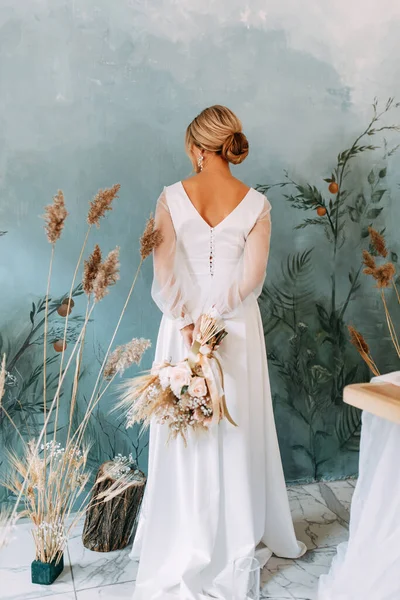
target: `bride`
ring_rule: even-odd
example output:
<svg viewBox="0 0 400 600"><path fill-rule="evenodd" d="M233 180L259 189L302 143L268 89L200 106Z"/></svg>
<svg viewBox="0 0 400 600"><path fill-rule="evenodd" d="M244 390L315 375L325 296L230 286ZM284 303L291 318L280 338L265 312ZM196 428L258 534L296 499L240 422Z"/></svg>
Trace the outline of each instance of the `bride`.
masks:
<svg viewBox="0 0 400 600"><path fill-rule="evenodd" d="M226 399L229 412L238 427L234 427L225 419L202 435L189 431L186 448L180 437L167 443L169 434L168 425L152 423L150 433L148 481L131 558L140 559L133 600L204 600L208 598L231 600L234 560L243 557L256 557L263 566L273 553L280 557L295 558L305 553L306 547L296 540L290 513L274 420L262 323L257 302L265 277L270 241L270 204L264 195L233 177L229 164L240 164L247 156L249 147L239 119L227 107L216 105L202 111L189 125L186 132L186 150L196 171L194 176L164 188L157 203L156 225L162 233L163 242L155 251L152 296L163 313L154 360L176 362L186 358L202 313L213 307L224 320L228 335L219 348L219 357L223 368Z"/></svg>

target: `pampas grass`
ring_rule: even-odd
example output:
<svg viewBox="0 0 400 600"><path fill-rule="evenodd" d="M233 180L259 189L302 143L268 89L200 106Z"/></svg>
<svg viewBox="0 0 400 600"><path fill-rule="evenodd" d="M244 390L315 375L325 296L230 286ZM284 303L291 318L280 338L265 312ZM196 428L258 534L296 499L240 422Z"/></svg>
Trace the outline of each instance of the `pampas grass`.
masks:
<svg viewBox="0 0 400 600"><path fill-rule="evenodd" d="M399 359L400 357L400 343L392 317L390 313L386 298L387 289L392 287L395 291L398 303L400 305L400 297L395 280L396 270L393 262L387 262L383 264L378 264L376 258L370 253L374 253L383 258L387 258L388 252L384 236L369 226L368 232L370 237L371 251L364 250L363 253L364 274L372 277L376 283L375 286L380 290L380 294L383 306L387 325L392 342ZM353 326L349 326L350 340L375 376L379 375L379 370L371 355L368 345L363 337Z"/></svg>
<svg viewBox="0 0 400 600"><path fill-rule="evenodd" d="M148 223L145 230L145 240L140 247L140 261L99 371L81 423L73 432L72 424L78 400L79 385L87 327L96 306L109 292L119 279L119 248L112 250L102 262L101 248L97 244L92 254L84 262L84 255L92 225L99 226L101 218L112 209L112 203L121 187L117 184L105 190L100 190L90 204L87 220L89 226L84 239L73 275L69 296L65 301L67 307L58 381L53 398L48 403L45 375L43 394L44 403L43 418L44 424L37 439L23 440L23 451L21 455L11 451L8 456L12 472L4 484L17 496L13 511L4 518L11 527L16 520L20 503L24 501L26 514L32 520L37 559L43 562L59 561L71 530L87 508L91 490L87 491L90 473L87 467L89 447L83 442L91 414L112 383L116 375L134 363L139 363L143 353L150 344L149 340L134 340L112 352L113 344L133 291L143 262L161 239L160 233L153 226L150 236ZM56 244L64 227L67 215L63 193L59 191L51 207L46 208L46 233L52 248L46 295L44 341L44 360L46 361L48 338L48 303ZM66 344L68 317L73 307L72 294L79 271L83 267L83 285L87 301L86 312L77 338L64 365L64 353ZM66 439L60 441L58 424L61 394L64 398L69 397L69 425ZM0 402L5 380L5 359L0 370ZM72 392L65 389L65 380L69 373L73 374ZM49 434L50 424L55 433Z"/></svg>

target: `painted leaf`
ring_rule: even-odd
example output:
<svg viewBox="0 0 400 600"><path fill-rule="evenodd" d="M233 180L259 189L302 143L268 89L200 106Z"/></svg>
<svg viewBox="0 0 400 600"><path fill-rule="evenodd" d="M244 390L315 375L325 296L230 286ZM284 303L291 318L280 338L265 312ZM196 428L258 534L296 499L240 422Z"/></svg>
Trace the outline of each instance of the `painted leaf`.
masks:
<svg viewBox="0 0 400 600"><path fill-rule="evenodd" d="M356 202L356 208L359 213L361 213L365 210L366 206L366 200L364 194L360 193L357 197Z"/></svg>
<svg viewBox="0 0 400 600"><path fill-rule="evenodd" d="M311 372L314 379L314 380L319 382L320 383L325 383L330 380L332 376L331 372L324 367L320 365L313 365L311 368Z"/></svg>
<svg viewBox="0 0 400 600"><path fill-rule="evenodd" d="M385 177L387 172L387 168L386 167L382 169L379 172L379 178L383 178Z"/></svg>
<svg viewBox="0 0 400 600"><path fill-rule="evenodd" d="M392 262L397 263L398 261L398 257L397 253L396 253L392 251L391 254L391 258Z"/></svg>
<svg viewBox="0 0 400 600"><path fill-rule="evenodd" d="M371 201L374 203L378 203L386 192L386 189L382 189L384 190L375 190L371 196Z"/></svg>
<svg viewBox="0 0 400 600"><path fill-rule="evenodd" d="M373 170L372 169L368 175L368 181L371 185L374 184L375 180L375 174Z"/></svg>
<svg viewBox="0 0 400 600"><path fill-rule="evenodd" d="M312 455L304 446L297 444L298 445L293 445L292 448L293 450L302 452L309 457L311 461L313 461L313 457Z"/></svg>
<svg viewBox="0 0 400 600"><path fill-rule="evenodd" d="M357 373L358 369L358 365L356 365L346 373L344 381L345 385L349 385L350 384L355 380Z"/></svg>
<svg viewBox="0 0 400 600"><path fill-rule="evenodd" d="M30 312L30 320L33 326L34 322L34 317L36 312L36 308L35 303L32 302L32 310Z"/></svg>
<svg viewBox="0 0 400 600"><path fill-rule="evenodd" d="M373 219L377 218L383 209L384 208L376 208L368 211L367 216L367 218L372 219Z"/></svg>
<svg viewBox="0 0 400 600"><path fill-rule="evenodd" d="M368 226L362 229L361 236L363 238L367 238L369 235ZM372 222L369 226L371 227L372 226Z"/></svg>
<svg viewBox="0 0 400 600"><path fill-rule="evenodd" d="M315 437L317 437L318 436L323 438L326 439L332 436L331 435L331 434L325 431L321 430L317 430L315 433Z"/></svg>
<svg viewBox="0 0 400 600"><path fill-rule="evenodd" d="M322 327L325 331L329 332L330 330L329 316L326 310L322 305L318 304L316 304L316 306L320 322Z"/></svg>
<svg viewBox="0 0 400 600"><path fill-rule="evenodd" d="M353 222L359 222L360 220L360 215L356 208L357 207L348 206L348 210L350 217Z"/></svg>

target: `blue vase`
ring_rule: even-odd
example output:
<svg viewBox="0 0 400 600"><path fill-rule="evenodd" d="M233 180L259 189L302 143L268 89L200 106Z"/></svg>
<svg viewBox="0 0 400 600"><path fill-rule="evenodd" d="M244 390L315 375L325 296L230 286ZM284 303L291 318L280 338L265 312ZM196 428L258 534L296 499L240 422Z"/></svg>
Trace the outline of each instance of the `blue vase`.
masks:
<svg viewBox="0 0 400 600"><path fill-rule="evenodd" d="M64 567L63 554L60 559L56 565L56 559L51 562L42 562L38 560L34 560L31 565L31 577L32 583L44 585L51 585L63 571Z"/></svg>

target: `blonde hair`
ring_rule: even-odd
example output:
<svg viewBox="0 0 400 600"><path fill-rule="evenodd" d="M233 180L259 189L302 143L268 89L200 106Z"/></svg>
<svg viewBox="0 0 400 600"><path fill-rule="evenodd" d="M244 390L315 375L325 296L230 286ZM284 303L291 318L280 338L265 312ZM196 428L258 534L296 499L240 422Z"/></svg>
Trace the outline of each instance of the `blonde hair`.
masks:
<svg viewBox="0 0 400 600"><path fill-rule="evenodd" d="M185 143L187 153L191 157L191 149L193 145L203 150L219 155L228 162L235 164L239 164L247 157L249 150L248 140L242 130L242 126L241 122L235 114L227 107L220 105L215 105L203 110L189 125L186 130Z"/></svg>

